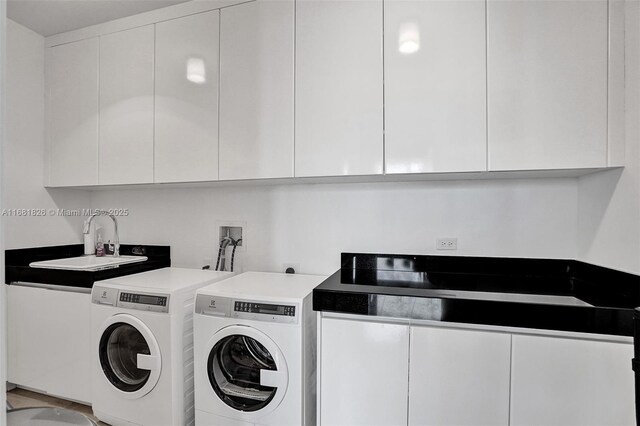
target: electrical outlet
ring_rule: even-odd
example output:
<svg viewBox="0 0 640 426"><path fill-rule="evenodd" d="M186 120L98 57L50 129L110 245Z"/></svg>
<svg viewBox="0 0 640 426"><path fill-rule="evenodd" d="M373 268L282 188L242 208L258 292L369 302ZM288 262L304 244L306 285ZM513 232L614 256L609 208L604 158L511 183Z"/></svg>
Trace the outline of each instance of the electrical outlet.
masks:
<svg viewBox="0 0 640 426"><path fill-rule="evenodd" d="M282 267L282 271L283 273L287 273L287 271L289 268L293 269L294 272L292 273L299 273L300 265L296 263L283 263Z"/></svg>
<svg viewBox="0 0 640 426"><path fill-rule="evenodd" d="M457 238L438 238L436 241L436 249L439 250L457 250Z"/></svg>

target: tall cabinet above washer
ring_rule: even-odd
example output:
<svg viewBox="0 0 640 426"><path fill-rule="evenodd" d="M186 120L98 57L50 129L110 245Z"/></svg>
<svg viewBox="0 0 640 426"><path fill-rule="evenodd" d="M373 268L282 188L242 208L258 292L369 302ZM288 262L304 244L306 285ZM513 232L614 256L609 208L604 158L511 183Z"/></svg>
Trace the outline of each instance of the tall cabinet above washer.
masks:
<svg viewBox="0 0 640 426"><path fill-rule="evenodd" d="M215 10L195 15L184 17L156 24L155 149L154 153L155 171L155 182L180 182L218 180L218 91L219 69L219 11Z"/></svg>
<svg viewBox="0 0 640 426"><path fill-rule="evenodd" d="M220 13L220 149L219 180L274 178L293 177L294 147L294 14L295 6L293 0L257 0L222 9Z"/></svg>
<svg viewBox="0 0 640 426"><path fill-rule="evenodd" d="M100 37L99 82L99 131L98 180L99 184L142 183L153 183L153 162L154 140L153 124L154 114L154 25L148 25L141 27L106 35Z"/></svg>

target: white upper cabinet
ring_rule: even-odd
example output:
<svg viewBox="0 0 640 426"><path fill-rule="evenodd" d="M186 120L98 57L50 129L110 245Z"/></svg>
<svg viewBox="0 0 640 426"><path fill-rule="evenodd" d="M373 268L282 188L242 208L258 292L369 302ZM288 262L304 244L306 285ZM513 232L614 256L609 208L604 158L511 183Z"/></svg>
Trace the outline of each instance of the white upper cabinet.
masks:
<svg viewBox="0 0 640 426"><path fill-rule="evenodd" d="M100 37L100 69L99 172L99 184L149 183L153 182L154 116L154 26L150 25Z"/></svg>
<svg viewBox="0 0 640 426"><path fill-rule="evenodd" d="M48 38L46 64L47 155L45 185L55 187L305 177L464 172L582 169L624 165L624 4L622 0L255 0L202 12L208 6L195 6L190 15L181 7L155 16L124 20Z"/></svg>
<svg viewBox="0 0 640 426"><path fill-rule="evenodd" d="M634 383L631 368L633 344L591 341L534 336L522 336L514 335L512 345L511 410L510 425L635 425Z"/></svg>
<svg viewBox="0 0 640 426"><path fill-rule="evenodd" d="M384 2L385 56L385 151L386 173L410 173L486 171L486 87L485 0L436 0L432 1L398 0Z"/></svg>
<svg viewBox="0 0 640 426"><path fill-rule="evenodd" d="M218 179L218 88L219 66L219 10L208 12L167 21L156 25L155 93L155 182L174 182L209 181Z"/></svg>
<svg viewBox="0 0 640 426"><path fill-rule="evenodd" d="M337 1L327 0L297 0L296 5L296 84L295 107L295 176L378 175L383 172L383 77L382 32L383 9L382 0Z"/></svg>
<svg viewBox="0 0 640 426"><path fill-rule="evenodd" d="M474 425L509 425L511 335L502 333L430 327L420 327L412 326L411 331L409 385L409 425L423 426L434 425Z"/></svg>
<svg viewBox="0 0 640 426"><path fill-rule="evenodd" d="M294 0L258 0L222 9L220 13L220 123L219 176L221 180L293 177L294 128Z"/></svg>
<svg viewBox="0 0 640 426"><path fill-rule="evenodd" d="M98 38L92 38L49 48L47 52L46 78L47 94L47 124L48 178L47 186L94 185L98 183Z"/></svg>
<svg viewBox="0 0 640 426"><path fill-rule="evenodd" d="M607 45L608 17L606 0L488 0L487 12L488 46L488 124L489 170L564 169L590 167L603 167L607 165Z"/></svg>

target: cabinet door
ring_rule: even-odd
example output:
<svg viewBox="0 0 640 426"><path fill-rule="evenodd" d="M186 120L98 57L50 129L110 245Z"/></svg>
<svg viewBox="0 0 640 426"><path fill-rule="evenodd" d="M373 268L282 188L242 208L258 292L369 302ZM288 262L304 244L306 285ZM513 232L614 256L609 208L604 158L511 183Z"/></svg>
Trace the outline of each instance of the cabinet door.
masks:
<svg viewBox="0 0 640 426"><path fill-rule="evenodd" d="M411 342L409 384L409 425L507 425L509 421L509 400L511 336L509 334L427 327L411 327Z"/></svg>
<svg viewBox="0 0 640 426"><path fill-rule="evenodd" d="M485 36L485 0L440 0L430 1L400 0L384 2L385 34L385 161L387 173L486 171L486 59Z"/></svg>
<svg viewBox="0 0 640 426"><path fill-rule="evenodd" d="M490 170L559 169L606 166L607 143L607 0L584 1L576 0L528 0L518 1L488 0L487 16L488 46L488 142Z"/></svg>
<svg viewBox="0 0 640 426"><path fill-rule="evenodd" d="M47 52L47 66L46 85L47 89L48 153L48 186L96 185L98 181L98 38L93 38L49 48Z"/></svg>
<svg viewBox="0 0 640 426"><path fill-rule="evenodd" d="M107 35L100 37L100 83L99 184L153 183L153 156L154 142L153 138L154 90L154 26L150 25Z"/></svg>
<svg viewBox="0 0 640 426"><path fill-rule="evenodd" d="M407 389L409 337L409 326L405 325L323 318L321 328L320 409L320 424L325 425L407 425Z"/></svg>
<svg viewBox="0 0 640 426"><path fill-rule="evenodd" d="M294 63L294 0L258 0L224 9L220 12L221 37L220 48L220 180L292 177L294 145L293 139Z"/></svg>
<svg viewBox="0 0 640 426"><path fill-rule="evenodd" d="M218 86L219 64L219 12L216 10L156 24L155 127L155 182L181 182L218 180Z"/></svg>
<svg viewBox="0 0 640 426"><path fill-rule="evenodd" d="M381 174L383 170L383 74L382 41L382 0L341 1L321 0L297 0L296 5L296 35L295 176L363 175Z"/></svg>
<svg viewBox="0 0 640 426"><path fill-rule="evenodd" d="M513 335L513 355L511 395L511 425L635 425L634 385L631 363L633 356L633 345L618 343Z"/></svg>
<svg viewBox="0 0 640 426"><path fill-rule="evenodd" d="M7 287L7 380L12 383L56 396L88 403L92 403L90 376L91 355L90 344L91 305L90 294L11 285Z"/></svg>

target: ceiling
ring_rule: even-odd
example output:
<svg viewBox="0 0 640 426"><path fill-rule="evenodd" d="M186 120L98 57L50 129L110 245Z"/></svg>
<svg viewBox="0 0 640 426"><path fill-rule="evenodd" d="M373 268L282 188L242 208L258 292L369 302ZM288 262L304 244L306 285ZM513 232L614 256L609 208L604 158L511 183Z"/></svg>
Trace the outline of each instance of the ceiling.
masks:
<svg viewBox="0 0 640 426"><path fill-rule="evenodd" d="M188 0L7 0L7 17L44 36L48 36L144 12L184 2Z"/></svg>

